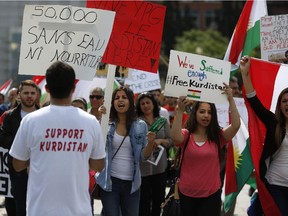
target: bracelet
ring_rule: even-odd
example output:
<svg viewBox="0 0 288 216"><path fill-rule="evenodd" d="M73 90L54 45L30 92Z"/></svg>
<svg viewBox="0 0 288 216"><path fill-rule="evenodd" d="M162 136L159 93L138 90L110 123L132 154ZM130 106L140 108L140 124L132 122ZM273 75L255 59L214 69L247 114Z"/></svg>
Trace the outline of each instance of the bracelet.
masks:
<svg viewBox="0 0 288 216"><path fill-rule="evenodd" d="M251 98L255 96L256 95L256 91L254 90L253 92L247 93L246 92L246 96L247 98Z"/></svg>

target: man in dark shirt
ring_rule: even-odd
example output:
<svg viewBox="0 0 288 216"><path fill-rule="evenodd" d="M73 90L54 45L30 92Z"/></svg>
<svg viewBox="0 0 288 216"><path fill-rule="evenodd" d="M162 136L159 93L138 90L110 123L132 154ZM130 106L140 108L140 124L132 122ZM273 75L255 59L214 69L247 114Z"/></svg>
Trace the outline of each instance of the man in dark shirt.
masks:
<svg viewBox="0 0 288 216"><path fill-rule="evenodd" d="M37 85L31 80L26 80L21 82L18 91L18 95L20 102L18 106L8 111L5 116L2 127L2 131L0 135L0 139L1 147L5 148L9 150L12 144L23 117L36 109L35 105L37 94ZM12 165L12 156L8 155L8 161L9 175L11 183L11 192L15 200L5 197L5 207L8 215L26 216L26 200L27 184L28 178L27 169L20 172L15 171Z"/></svg>

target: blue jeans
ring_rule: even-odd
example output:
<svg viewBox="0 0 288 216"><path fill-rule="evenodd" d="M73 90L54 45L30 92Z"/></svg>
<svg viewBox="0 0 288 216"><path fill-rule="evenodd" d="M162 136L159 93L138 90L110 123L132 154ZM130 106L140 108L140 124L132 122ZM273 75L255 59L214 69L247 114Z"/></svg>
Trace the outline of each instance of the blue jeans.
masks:
<svg viewBox="0 0 288 216"><path fill-rule="evenodd" d="M131 188L132 182L123 180L117 178L111 177L112 183L112 191L110 192L104 191L104 190L100 188L100 194L102 205L103 205L104 215L111 216L120 216L120 210L122 216L138 216L139 209L140 193L140 189L139 189L135 192L131 194Z"/></svg>
<svg viewBox="0 0 288 216"><path fill-rule="evenodd" d="M283 216L286 215L288 215L288 187L281 186L275 185L268 185L268 189L274 200L280 211Z"/></svg>

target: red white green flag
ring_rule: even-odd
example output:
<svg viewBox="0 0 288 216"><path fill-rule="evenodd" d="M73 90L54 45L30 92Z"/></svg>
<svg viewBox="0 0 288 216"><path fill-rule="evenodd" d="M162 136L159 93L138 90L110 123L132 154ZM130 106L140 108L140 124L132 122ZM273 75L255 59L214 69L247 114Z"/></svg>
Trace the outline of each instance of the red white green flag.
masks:
<svg viewBox="0 0 288 216"><path fill-rule="evenodd" d="M40 104L43 105L45 102L50 100L50 95L48 94L47 93L45 88L46 82L45 76L40 76L41 75L37 76L34 76L32 79L35 83L41 90Z"/></svg>
<svg viewBox="0 0 288 216"><path fill-rule="evenodd" d="M265 61L258 59L251 58L251 62L249 72L253 86L261 103L270 111L275 112L276 105L278 96L282 90L288 86L288 65L281 64ZM249 131L251 143L251 153L253 162L255 169L257 186L262 207L265 215L270 216L279 216L281 215L273 199L270 194L267 190L264 184L261 180L259 174L259 163L263 148L264 139L266 131L266 129L262 122L260 121L248 103L246 102L248 113L248 119Z"/></svg>
<svg viewBox="0 0 288 216"><path fill-rule="evenodd" d="M224 60L230 61L232 64L232 73L239 67L240 63L240 58L245 55L250 55L253 49L260 45L260 18L267 15L267 9L266 0L247 0L245 4L229 44L225 55Z"/></svg>
<svg viewBox="0 0 288 216"><path fill-rule="evenodd" d="M260 45L260 18L267 15L267 9L266 0L247 0L245 4L227 49L224 59L231 62L231 74L233 74L239 66L241 57L245 55L250 55L254 48ZM224 210L227 211L233 203L241 190L249 178L249 177L253 170L253 166L249 149L250 145L249 135L243 123L241 127L233 140L233 144L228 146L226 169L225 190Z"/></svg>
<svg viewBox="0 0 288 216"><path fill-rule="evenodd" d="M0 88L0 93L4 94L5 96L6 94L10 88L13 82L13 81L14 80L10 79L4 83Z"/></svg>
<svg viewBox="0 0 288 216"><path fill-rule="evenodd" d="M194 89L188 89L187 97L191 98L192 100L193 98L196 99L194 98L200 99L201 97L201 91Z"/></svg>
<svg viewBox="0 0 288 216"><path fill-rule="evenodd" d="M227 158L226 167L225 190L224 211L227 212L235 200L245 184L248 180L253 170L253 164L251 159L250 148L250 143L248 131L244 123L241 118L241 126L239 130L235 136L232 141L228 146Z"/></svg>

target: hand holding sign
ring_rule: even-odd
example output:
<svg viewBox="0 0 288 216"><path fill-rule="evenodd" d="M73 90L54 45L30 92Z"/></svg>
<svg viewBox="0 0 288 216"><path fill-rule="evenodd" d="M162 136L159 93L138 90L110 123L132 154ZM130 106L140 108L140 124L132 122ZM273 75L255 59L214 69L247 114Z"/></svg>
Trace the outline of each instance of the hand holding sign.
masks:
<svg viewBox="0 0 288 216"><path fill-rule="evenodd" d="M230 62L225 61L203 56L171 50L168 71L165 88L165 95L168 96L177 97L181 95L186 95L190 99L194 100L210 102L215 103L227 103L227 98L221 93L221 89L224 89L223 82L228 83L230 74L230 70L231 66Z"/></svg>

